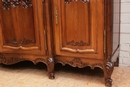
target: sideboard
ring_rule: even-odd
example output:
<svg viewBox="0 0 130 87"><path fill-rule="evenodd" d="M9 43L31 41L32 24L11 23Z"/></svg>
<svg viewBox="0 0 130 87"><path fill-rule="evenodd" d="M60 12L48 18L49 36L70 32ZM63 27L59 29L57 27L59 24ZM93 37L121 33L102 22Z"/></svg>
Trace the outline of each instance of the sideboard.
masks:
<svg viewBox="0 0 130 87"><path fill-rule="evenodd" d="M111 77L114 67L114 63L118 64L119 57L120 27L120 0L0 0L0 63L8 65L14 64L19 62L28 60L33 62L35 64L39 62L44 62L47 66L49 79L54 79L54 69L55 63L60 63L64 65L68 64L73 67L77 67L82 68L89 66L93 69L97 66L103 70L104 74L105 86L112 86L112 81Z"/></svg>

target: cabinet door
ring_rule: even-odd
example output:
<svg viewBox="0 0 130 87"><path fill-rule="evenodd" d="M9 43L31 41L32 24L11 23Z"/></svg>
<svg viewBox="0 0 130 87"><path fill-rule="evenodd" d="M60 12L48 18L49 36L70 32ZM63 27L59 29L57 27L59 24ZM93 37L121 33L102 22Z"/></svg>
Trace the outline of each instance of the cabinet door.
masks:
<svg viewBox="0 0 130 87"><path fill-rule="evenodd" d="M44 13L43 15L43 11L45 14L45 7L41 0L0 0L0 52L7 53L21 53L38 54L42 54L44 55L46 53L45 48L46 50L45 44L46 46L46 38L44 34L45 28L45 21L46 19Z"/></svg>
<svg viewBox="0 0 130 87"><path fill-rule="evenodd" d="M104 37L104 0L53 0L54 6L54 29L55 45L56 55L60 55L76 57L84 57L91 58L102 59L104 55Z"/></svg>

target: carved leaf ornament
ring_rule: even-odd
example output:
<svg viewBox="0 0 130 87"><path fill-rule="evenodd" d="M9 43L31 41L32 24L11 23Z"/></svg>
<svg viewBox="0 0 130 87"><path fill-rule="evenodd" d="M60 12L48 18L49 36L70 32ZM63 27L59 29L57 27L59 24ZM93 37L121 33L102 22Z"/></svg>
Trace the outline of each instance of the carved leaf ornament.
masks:
<svg viewBox="0 0 130 87"><path fill-rule="evenodd" d="M65 3L68 4L73 1L75 2L80 1L78 0L65 0ZM80 0L81 2L85 3L89 2L89 0Z"/></svg>
<svg viewBox="0 0 130 87"><path fill-rule="evenodd" d="M67 45L78 46L88 46L89 44L89 43L81 41L80 42L76 42L73 40L69 42L67 42Z"/></svg>
<svg viewBox="0 0 130 87"><path fill-rule="evenodd" d="M24 8L27 8L32 7L31 0L2 0L3 5L2 9L3 7L3 10L10 10L11 5L13 8L17 8L21 6Z"/></svg>
<svg viewBox="0 0 130 87"><path fill-rule="evenodd" d="M33 43L34 45L36 42L36 41L24 38L25 39L16 40L16 38L13 39L5 41L7 42L5 43L12 44L24 44L25 45Z"/></svg>

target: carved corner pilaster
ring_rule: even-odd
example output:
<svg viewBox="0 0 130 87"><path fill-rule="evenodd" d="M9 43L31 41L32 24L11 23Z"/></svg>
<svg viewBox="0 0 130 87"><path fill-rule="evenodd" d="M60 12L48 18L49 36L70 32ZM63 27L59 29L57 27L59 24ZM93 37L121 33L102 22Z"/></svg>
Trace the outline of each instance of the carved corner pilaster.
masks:
<svg viewBox="0 0 130 87"><path fill-rule="evenodd" d="M53 58L48 58L47 61L47 66L49 79L54 79L55 78L54 73L54 65L55 63Z"/></svg>
<svg viewBox="0 0 130 87"><path fill-rule="evenodd" d="M112 85L112 82L111 75L113 71L114 67L114 63L112 62L107 62L105 66L104 74L105 76L105 85L109 87L113 86Z"/></svg>

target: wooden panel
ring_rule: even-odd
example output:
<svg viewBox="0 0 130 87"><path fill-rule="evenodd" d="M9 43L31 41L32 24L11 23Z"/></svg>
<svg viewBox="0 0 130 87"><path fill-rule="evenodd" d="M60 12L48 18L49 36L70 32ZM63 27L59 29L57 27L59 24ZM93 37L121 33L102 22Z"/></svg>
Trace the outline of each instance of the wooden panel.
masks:
<svg viewBox="0 0 130 87"><path fill-rule="evenodd" d="M2 43L3 41L2 47L2 51L5 52L13 52L17 50L20 50L17 52L28 53L32 53L32 51L34 55L36 53L40 54L39 53L45 54L45 43L44 30L43 19L44 16L42 12L43 8L45 7L41 0L37 2L38 1L32 0L27 0L29 1L23 0L12 1L2 0L4 1L0 1L0 5L1 13L0 11L1 21L1 28L3 36L2 37ZM40 45L42 44L43 46Z"/></svg>
<svg viewBox="0 0 130 87"><path fill-rule="evenodd" d="M88 1L86 0L86 2L81 0L63 0L59 1L57 0L55 1L54 2L55 6L54 10L55 26L55 36L56 54L59 55L63 55L78 56L96 58L102 58L103 56L103 33L104 29L103 18L104 20L103 14L104 16L103 10L104 12L103 7L104 3L103 0L92 0ZM99 16L100 22L98 19ZM100 52L99 50L100 48Z"/></svg>
<svg viewBox="0 0 130 87"><path fill-rule="evenodd" d="M90 13L89 9L90 7L88 3L84 3L80 1L76 1L78 2L74 2L62 5L62 13L61 13L63 18L61 19L63 20L62 25L62 35L63 47L68 47L73 49L84 48L85 46L89 46L90 44L90 39L89 39L91 34L90 27L89 28L90 23L89 21ZM64 0L62 0L61 4L64 3ZM79 10L76 10L80 8L83 8Z"/></svg>
<svg viewBox="0 0 130 87"><path fill-rule="evenodd" d="M21 45L23 46L24 45L35 45L35 31L34 24L33 13L34 15L33 10L33 8L31 7L27 9L21 7L17 8L12 8L9 10L2 10L2 19L3 29L4 45L16 46L18 45L22 46Z"/></svg>

